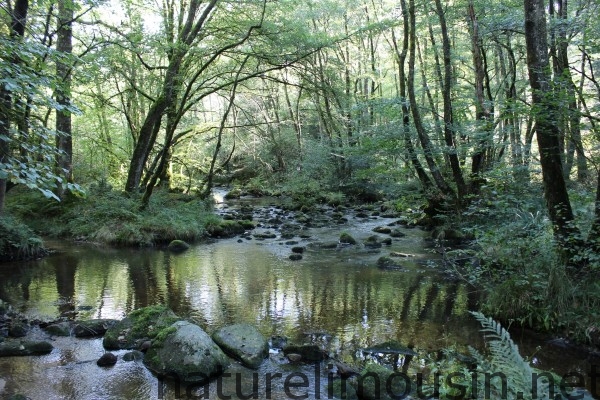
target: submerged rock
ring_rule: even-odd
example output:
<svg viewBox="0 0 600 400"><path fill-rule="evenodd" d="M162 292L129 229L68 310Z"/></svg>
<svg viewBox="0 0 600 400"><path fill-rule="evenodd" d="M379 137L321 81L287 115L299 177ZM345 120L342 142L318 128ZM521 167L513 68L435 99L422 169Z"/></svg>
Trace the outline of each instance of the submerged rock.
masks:
<svg viewBox="0 0 600 400"><path fill-rule="evenodd" d="M0 357L13 356L43 355L49 353L53 350L53 346L48 342L44 341L22 340L7 340L0 343Z"/></svg>
<svg viewBox="0 0 600 400"><path fill-rule="evenodd" d="M383 226L379 226L375 228L374 227L373 232L384 234L388 234L391 233L391 229L389 227Z"/></svg>
<svg viewBox="0 0 600 400"><path fill-rule="evenodd" d="M323 249L336 249L338 246L338 242L314 242L307 245L312 248Z"/></svg>
<svg viewBox="0 0 600 400"><path fill-rule="evenodd" d="M372 249L381 248L383 243L379 242L379 237L376 235L372 235L367 238L364 242L364 247Z"/></svg>
<svg viewBox="0 0 600 400"><path fill-rule="evenodd" d="M101 336L105 334L108 329L120 321L112 319L92 319L94 320L83 321L79 321L74 325L73 330L73 334L77 337L90 337Z"/></svg>
<svg viewBox="0 0 600 400"><path fill-rule="evenodd" d="M149 369L162 376L171 377L184 382L203 382L222 373L230 364L230 360L204 330L198 326L186 321L178 321L165 330L158 336L144 358L144 363Z"/></svg>
<svg viewBox="0 0 600 400"><path fill-rule="evenodd" d="M144 353L140 351L134 350L123 355L122 359L127 362L134 361L143 360L144 356Z"/></svg>
<svg viewBox="0 0 600 400"><path fill-rule="evenodd" d="M172 252L182 252L190 248L190 245L186 242L182 240L174 240L170 242L168 246L168 250Z"/></svg>
<svg viewBox="0 0 600 400"><path fill-rule="evenodd" d="M398 263L389 257L383 256L377 260L377 267L381 269L399 270L403 269L402 265Z"/></svg>
<svg viewBox="0 0 600 400"><path fill-rule="evenodd" d="M300 345L290 344L284 347L283 351L286 356L289 354L296 354L300 355L302 360L304 361L319 362L325 359L327 355L319 346L312 344L304 344Z"/></svg>
<svg viewBox="0 0 600 400"><path fill-rule="evenodd" d="M260 333L256 327L248 324L236 324L221 328L212 335L212 339L228 354L240 361L249 368L258 368L263 361L268 355L268 343L265 337Z"/></svg>
<svg viewBox="0 0 600 400"><path fill-rule="evenodd" d="M400 229L395 229L390 232L390 236L396 238L404 237L407 235L401 231Z"/></svg>
<svg viewBox="0 0 600 400"><path fill-rule="evenodd" d="M393 371L375 363L373 363L366 366L358 378L358 384L356 390L356 394L360 399L371 400L387 400L403 398L408 398L411 389L412 383L402 378L396 378L392 377Z"/></svg>
<svg viewBox="0 0 600 400"><path fill-rule="evenodd" d="M72 331L72 322L62 321L64 322L58 322L50 324L43 328L46 332L52 335L57 336L70 336Z"/></svg>
<svg viewBox="0 0 600 400"><path fill-rule="evenodd" d="M293 253L295 254L290 254L288 258L293 261L298 261L302 259L304 257L300 254Z"/></svg>
<svg viewBox="0 0 600 400"><path fill-rule="evenodd" d="M29 330L29 325L26 323L22 321L14 321L9 325L8 334L9 336L14 338L18 338L26 336Z"/></svg>

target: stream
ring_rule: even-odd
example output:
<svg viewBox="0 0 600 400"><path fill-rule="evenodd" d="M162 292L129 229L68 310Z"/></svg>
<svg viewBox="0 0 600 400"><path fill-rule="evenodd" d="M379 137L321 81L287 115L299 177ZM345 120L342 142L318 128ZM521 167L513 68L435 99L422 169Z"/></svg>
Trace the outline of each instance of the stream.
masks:
<svg viewBox="0 0 600 400"><path fill-rule="evenodd" d="M120 319L133 310L153 304L166 304L180 316L193 321L209 333L225 325L241 322L254 324L266 337L279 336L295 341L320 343L338 360L351 365L364 363L362 348L389 341L396 341L422 354L452 346L467 353L467 345L482 350L485 344L478 325L467 311L475 308L477 299L467 284L440 273L428 260L436 261L440 257L434 243L426 239L427 231L397 227L405 236L393 239L391 245L371 250L361 245L326 248L314 244L336 242L342 232L350 233L360 243L373 234L373 228L391 225L398 219L382 217L370 211L368 216L357 216L356 209L335 210L327 206L310 215L309 223L297 224L297 215L281 208L281 200L268 198L229 200L223 204L222 191L216 191L216 212L225 217L249 208L259 226L247 235L198 243L178 255L163 249L119 249L51 240L45 242L56 253L37 261L0 264L0 297L31 320L51 321L63 316L75 319L110 318ZM95 362L104 352L101 339L52 337L53 351L45 356L10 357L0 358L0 398L11 393L21 393L32 399L166 399L185 398L185 389L159 379L147 370L140 361L123 361L124 350L114 352L120 359L112 368L99 368ZM555 370L560 375L572 370L587 373L589 365L585 355L547 342L513 335L524 356L530 358L538 368ZM245 383L256 372L262 385L267 374L285 371L302 371L312 379L305 391L308 398L325 398L327 367L317 372L312 364L293 368L276 348L258 371L252 372L234 364L233 369ZM377 267L377 260L391 251L413 255L399 260L402 269L386 270ZM282 382L275 382L271 398L286 398ZM290 261L291 247L305 247L301 260ZM224 382L223 392L235 395L235 382ZM285 225L293 227L285 238L281 237ZM210 399L219 397L212 384ZM36 331L32 334L47 339L45 332Z"/></svg>

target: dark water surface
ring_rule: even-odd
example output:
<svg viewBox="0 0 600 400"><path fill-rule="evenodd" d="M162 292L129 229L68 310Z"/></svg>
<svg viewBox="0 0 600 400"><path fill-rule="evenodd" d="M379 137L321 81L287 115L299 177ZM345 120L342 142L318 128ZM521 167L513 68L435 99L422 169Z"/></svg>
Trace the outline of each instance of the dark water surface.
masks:
<svg viewBox="0 0 600 400"><path fill-rule="evenodd" d="M317 249L308 247L301 261L289 261L290 247L280 238L261 241L235 238L197 244L181 255L155 249L114 249L52 241L47 244L58 252L39 261L0 265L0 297L32 319L53 320L63 315L79 319L102 318L121 318L134 309L159 303L167 304L180 316L193 320L209 333L227 324L245 322L256 325L265 336L279 335L298 340L326 341L331 354L350 365L360 363L360 349L393 339L419 351L433 351L453 345L465 350L468 345L482 349L484 344L479 328L467 311L475 307L476 300L465 283L448 280L423 262L436 255L424 238L425 233L417 229L405 229L406 236L373 253L364 248ZM163 385L139 362L126 362L121 359L112 369L96 367L95 361L104 353L100 339L53 338L55 350L45 357L0 358L0 394L18 392L35 399L130 399L177 398L177 387ZM554 369L561 374L572 367L583 371L587 366L581 355L570 354L559 348L529 340L522 343L524 356L533 356L540 367ZM327 225L307 230L310 238L293 238L303 246L321 240L337 240L341 231L349 232L360 241L370 235L373 228L394 221L383 218L358 219L349 214L349 222L343 226ZM391 251L410 253L416 256L403 261L403 271L387 271L376 268L376 260ZM260 376L287 368L287 361L274 351L258 372ZM243 380L251 379L250 372L241 369ZM319 398L310 385L309 398ZM312 373L307 365L305 373ZM280 384L273 391L281 390Z"/></svg>

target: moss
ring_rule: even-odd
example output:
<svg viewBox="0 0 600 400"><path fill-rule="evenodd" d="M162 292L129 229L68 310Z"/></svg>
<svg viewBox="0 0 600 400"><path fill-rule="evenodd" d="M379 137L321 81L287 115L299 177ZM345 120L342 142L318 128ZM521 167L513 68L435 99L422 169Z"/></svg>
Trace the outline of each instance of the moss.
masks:
<svg viewBox="0 0 600 400"><path fill-rule="evenodd" d="M164 328L157 333L152 343L152 346L157 347L162 347L163 344L167 337L171 334L176 332L177 328L174 326L170 326L165 328Z"/></svg>
<svg viewBox="0 0 600 400"><path fill-rule="evenodd" d="M143 337L145 336L151 339L155 337L160 332L164 326L168 326L180 319L165 305L154 305L133 311L128 317L134 321L131 330L131 335L138 337Z"/></svg>
<svg viewBox="0 0 600 400"><path fill-rule="evenodd" d="M240 234L244 233L246 230L250 230L255 228L253 221L245 220L238 221L236 220L223 220L217 224L213 224L207 228L209 234L213 237L231 237Z"/></svg>
<svg viewBox="0 0 600 400"><path fill-rule="evenodd" d="M354 245L355 244L357 243L355 239L349 234L345 232L343 232L340 236L339 242L341 243Z"/></svg>
<svg viewBox="0 0 600 400"><path fill-rule="evenodd" d="M167 307L163 305L155 305L136 310L129 314L126 318L109 328L104 337L103 342L104 347L108 349L133 349L138 347L141 341L154 339L162 330L170 326L181 318L176 315ZM122 337L120 341L118 337Z"/></svg>

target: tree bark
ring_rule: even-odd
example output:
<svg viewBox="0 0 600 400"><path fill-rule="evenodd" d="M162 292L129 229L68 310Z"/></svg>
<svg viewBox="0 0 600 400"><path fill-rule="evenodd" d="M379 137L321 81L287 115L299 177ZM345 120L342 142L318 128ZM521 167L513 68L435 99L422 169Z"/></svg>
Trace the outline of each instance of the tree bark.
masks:
<svg viewBox="0 0 600 400"><path fill-rule="evenodd" d="M212 0L205 6L197 20L196 19L202 0L192 0L187 8L187 18L181 29L177 43L170 43L171 47L168 51L169 62L160 94L150 108L141 127L132 156L125 187L126 192L132 192L138 189L147 160L154 145L164 116L167 109L172 103L177 92L181 87L181 68L189 48L200 32L216 5L217 0Z"/></svg>
<svg viewBox="0 0 600 400"><path fill-rule="evenodd" d="M457 189L457 198L460 203L467 192L466 184L463 177L457 152L458 151L455 139L453 114L451 94L452 82L451 46L444 11L440 0L435 0L436 9L440 23L442 35L443 61L444 69L443 101L444 117L444 136L452 173Z"/></svg>
<svg viewBox="0 0 600 400"><path fill-rule="evenodd" d="M21 40L24 36L29 6L29 0L16 0L13 8L10 13L11 17L11 25L10 40ZM11 114L13 97L10 91L4 85L0 85L0 137L10 138L10 134ZM10 145L8 140L0 140L0 167L9 161L10 151ZM7 177L3 177L0 173L0 215L3 215L7 185ZM18 65L21 61L16 56L11 62Z"/></svg>
<svg viewBox="0 0 600 400"><path fill-rule="evenodd" d="M401 51L397 46L397 42L394 31L392 29L392 41L397 58L399 79L399 89L400 93L403 122L403 136L407 154L410 161L417 174L420 182L424 189L428 189L432 186L432 182L419 160L413 144L410 132L410 112L406 95L406 83L405 64L409 46L409 22L408 13L405 0L400 0L403 19L403 42Z"/></svg>
<svg viewBox="0 0 600 400"><path fill-rule="evenodd" d="M412 113L414 125L420 140L424 153L425 159L431 174L437 186L443 194L451 197L455 197L454 190L448 185L440 171L438 166L433 158L434 148L422 122L415 94L414 82L415 78L415 68L416 48L415 9L414 0L409 0L408 11L410 31L409 40L409 61L407 81L407 88L410 106Z"/></svg>
<svg viewBox="0 0 600 400"><path fill-rule="evenodd" d="M479 23L476 14L473 0L469 0L468 7L469 27L471 38L471 48L475 78L475 97L476 119L480 123L477 127L478 134L482 137L476 138L475 151L472 157L471 180L471 193L477 193L483 181L480 174L484 168L486 154L488 153L489 142L492 132L490 121L491 114L489 109L486 105L484 93L484 88L486 77L485 63L484 63L482 42L479 32Z"/></svg>
<svg viewBox="0 0 600 400"><path fill-rule="evenodd" d="M71 113L69 110L71 99L71 72L72 66L62 61L57 61L56 70L57 77L60 81L60 86L56 93L56 101L62 107L56 111L56 146L58 151L56 164L57 172L57 176L62 177L63 182L58 184L56 191L56 195L60 198L64 196L65 183L73 181L72 155L73 157ZM72 53L72 33L73 5L71 1L65 0L58 2L57 37L56 50L70 56Z"/></svg>
<svg viewBox="0 0 600 400"><path fill-rule="evenodd" d="M560 141L560 132L556 121L560 112L556 103L552 97L550 69L548 54L548 44L544 0L524 0L525 18L525 33L527 53L527 62L530 84L532 91L532 104L535 121L536 138L538 142L544 185L544 193L547 207L554 231L555 237L561 248L569 253L573 251L569 246L569 240L576 240L579 232L574 224L572 210L563 175Z"/></svg>

